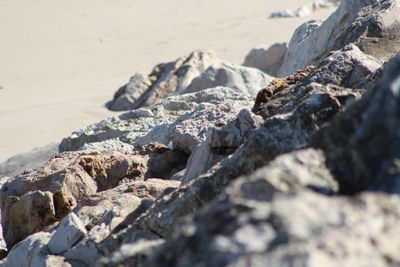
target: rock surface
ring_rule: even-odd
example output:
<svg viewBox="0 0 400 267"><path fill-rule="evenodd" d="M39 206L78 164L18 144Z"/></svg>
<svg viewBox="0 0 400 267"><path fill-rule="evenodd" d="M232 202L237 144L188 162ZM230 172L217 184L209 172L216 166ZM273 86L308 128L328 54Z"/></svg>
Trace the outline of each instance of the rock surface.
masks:
<svg viewBox="0 0 400 267"><path fill-rule="evenodd" d="M296 30L288 46L288 50L286 54L279 72L277 76L285 76L292 73L297 70L311 64L315 64L327 56L329 52L343 48L346 44L353 43L357 45L362 51L379 59L386 60L400 50L399 43L400 11L398 7L399 3L397 0L386 0L382 1L370 0L355 1L349 0L342 0L337 10L325 21L321 24L312 24L308 23L301 26Z"/></svg>
<svg viewBox="0 0 400 267"><path fill-rule="evenodd" d="M400 53L384 64L380 55L373 56L357 42L346 44L336 49L330 46L333 39L325 38L325 47L331 48L312 66L307 66L284 78L277 78L260 90L255 101L244 87L240 90L222 87L157 99L156 103L89 126L64 140L61 147L65 150L79 150L60 153L41 166L6 179L0 191L3 233L7 244L7 257L0 262L0 266L63 266L67 267L108 266L400 266L400 232L399 140L400 88ZM371 23L382 17L380 27L387 30L396 23L397 17L393 17L395 0L376 1L343 1L335 16L328 19L328 25L336 25L333 36L344 36L343 31L354 26L353 20L364 23L368 17ZM300 28L291 39L304 44L327 23L311 22ZM337 15L346 13L341 26L337 26ZM387 57L394 51L390 48L384 50ZM171 81L183 76L173 73ZM379 37L374 44L382 48ZM140 92L141 84L133 91ZM370 15L366 10L378 11Z"/></svg>
<svg viewBox="0 0 400 267"><path fill-rule="evenodd" d="M133 76L128 84L122 87L115 93L113 101L109 104L109 108L113 110L123 110L136 109L150 104L154 104L158 102L163 98L173 93L180 92L189 85L192 79L201 73L210 65L218 60L214 52L210 51L203 51L199 50L192 53L188 56L181 57L173 62L164 63L157 65L149 75L138 73Z"/></svg>
<svg viewBox="0 0 400 267"><path fill-rule="evenodd" d="M256 95L259 89L264 87L270 83L272 79L272 77L258 70L257 69L239 66L226 62L222 62L218 63L214 63L199 76L194 79L182 93L190 93L209 88L220 86L230 87L239 93L252 95Z"/></svg>

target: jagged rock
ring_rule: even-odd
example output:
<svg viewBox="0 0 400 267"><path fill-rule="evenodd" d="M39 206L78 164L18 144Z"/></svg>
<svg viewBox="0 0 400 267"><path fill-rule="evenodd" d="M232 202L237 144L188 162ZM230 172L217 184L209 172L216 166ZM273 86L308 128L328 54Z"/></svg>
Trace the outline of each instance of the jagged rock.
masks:
<svg viewBox="0 0 400 267"><path fill-rule="evenodd" d="M191 53L190 55L179 58L174 62L163 63L156 66L149 76L138 73L131 78L129 83L121 88L115 93L113 101L109 105L110 109L115 110L121 110L134 109L159 102L163 98L174 93L180 92L189 85L193 78L197 76L210 66L213 63L219 61L214 52L210 51L203 51L199 50Z"/></svg>
<svg viewBox="0 0 400 267"><path fill-rule="evenodd" d="M299 69L311 64L317 64L321 59L325 58L330 51L339 50L347 44L352 43L356 44L365 53L373 56L379 59L387 59L400 49L399 43L400 13L398 0L386 0L382 1L372 0L353 1L351 0L342 0L340 5L336 11L325 21L320 25L311 23L312 27L304 25L300 26L295 32L288 46L288 50L286 54L279 72L277 76L285 76Z"/></svg>
<svg viewBox="0 0 400 267"><path fill-rule="evenodd" d="M326 153L328 165L339 182L342 193L352 193L364 190L374 190L392 193L400 193L398 162L400 145L400 141L397 130L400 126L400 122L398 117L400 104L399 92L400 88L399 78L400 55L398 55L385 65L381 79L361 100L355 103L344 113L336 119L328 126L315 134L312 140L312 145L323 149Z"/></svg>
<svg viewBox="0 0 400 267"><path fill-rule="evenodd" d="M233 89L239 93L250 95L256 95L259 89L264 87L272 81L272 77L256 69L236 65L226 62L222 62L218 63L214 63L200 75L192 80L191 84L182 93L190 93L209 88L220 86L225 86Z"/></svg>
<svg viewBox="0 0 400 267"><path fill-rule="evenodd" d="M0 177L11 176L15 175L25 170L39 166L44 163L58 152L58 143L53 143L42 147L33 149L32 151L14 156L1 163L0 164Z"/></svg>
<svg viewBox="0 0 400 267"><path fill-rule="evenodd" d="M277 110L278 105L282 105L282 101L272 106L274 95L288 94L284 90L294 85L299 86L304 86L313 82L325 85L336 85L351 88L357 88L361 81L378 70L381 66L382 62L370 56L363 54L354 44L349 44L339 51L334 51L326 58L319 63L317 67L310 66L298 71L294 74L283 79L279 78L275 79L269 86L261 90L258 94L252 111L258 114L264 114L263 117L271 116L269 110Z"/></svg>
<svg viewBox="0 0 400 267"><path fill-rule="evenodd" d="M287 43L276 43L269 47L262 46L254 48L246 55L243 65L247 67L253 67L261 70L264 72L273 76L276 76L281 65L285 54L287 50Z"/></svg>
<svg viewBox="0 0 400 267"><path fill-rule="evenodd" d="M400 247L398 226L400 200L398 196L366 194L351 198L341 197L329 197L304 190L290 194L272 193L266 178L260 179L240 180L228 189L226 193L206 209L175 226L170 238L150 256L144 266L158 266L162 264L170 266L189 266L193 265L220 266L367 266L395 266L400 264L400 259L397 252Z"/></svg>
<svg viewBox="0 0 400 267"><path fill-rule="evenodd" d="M199 104L203 103L218 104L225 101L231 101L240 102L251 101L250 97L240 94L229 88L223 87L217 87L190 94L169 97L158 104L148 107L130 111L119 116L108 118L97 123L93 124L73 133L68 137L63 139L59 147L60 151L73 151L82 148L103 150L109 148L116 148L122 151L127 151L131 150L131 145L135 145L137 138L146 135L151 130L156 127L174 122L178 117L194 110ZM152 142L156 142L164 143L162 138L158 138L139 143L142 145Z"/></svg>
<svg viewBox="0 0 400 267"><path fill-rule="evenodd" d="M58 225L57 229L51 238L48 243L48 248L52 254L59 254L69 249L75 245L87 232L84 226L77 215L72 212L65 216Z"/></svg>
<svg viewBox="0 0 400 267"><path fill-rule="evenodd" d="M186 171L181 184L186 184L200 175L206 172L218 162L234 152L248 137L252 131L261 125L263 121L262 118L251 113L246 109L242 109L235 120L234 120L222 127L212 128L210 130L205 141L201 143L190 156L186 167Z"/></svg>
<svg viewBox="0 0 400 267"><path fill-rule="evenodd" d="M199 105L195 111L187 115L182 121L177 123L173 128L171 134L171 139L173 146L185 152L190 153L200 144L204 141L209 130L213 127L221 127L234 120L244 106L234 102L226 102L217 105L203 104Z"/></svg>
<svg viewBox="0 0 400 267"><path fill-rule="evenodd" d="M186 157L182 153L171 151L167 148L154 146L153 150L148 151L144 150L132 152L131 154L124 154L114 151L90 152L66 152L57 155L41 167L15 177L4 184L0 192L2 213L2 224L4 237L9 249L17 242L29 235L44 228L53 222L61 219L76 206L80 200L99 191L103 191L115 187L124 179L143 179L147 177L158 177L163 178L175 172L181 161L186 162ZM163 164L158 164L160 160Z"/></svg>
<svg viewBox="0 0 400 267"><path fill-rule="evenodd" d="M313 72L309 76L307 82L317 82L323 84L334 84L349 88L357 88L357 85L366 77L379 69L382 65L382 61L378 60L371 56L364 54L357 46L350 44L345 46L342 50L331 52L328 57L321 61Z"/></svg>

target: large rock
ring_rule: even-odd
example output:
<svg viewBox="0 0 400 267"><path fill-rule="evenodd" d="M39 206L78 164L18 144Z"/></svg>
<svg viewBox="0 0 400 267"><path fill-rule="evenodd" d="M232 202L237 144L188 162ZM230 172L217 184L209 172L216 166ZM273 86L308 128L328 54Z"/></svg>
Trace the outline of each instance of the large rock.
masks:
<svg viewBox="0 0 400 267"><path fill-rule="evenodd" d="M288 50L286 54L279 72L278 76L285 76L295 71L308 65L318 63L321 59L325 58L330 51L342 49L346 44L353 43L357 45L362 51L379 59L387 59L395 54L400 48L399 43L400 13L398 0L386 0L382 1L372 0L352 1L354 0L343 0L337 10L325 21L321 25L315 24L306 24L299 27L295 32L288 46Z"/></svg>
<svg viewBox="0 0 400 267"><path fill-rule="evenodd" d="M201 73L210 65L218 60L214 52L210 51L202 51L201 50L192 52L189 56L180 57L174 62L163 63L155 66L151 74L147 75L137 73L131 78L129 83L121 88L115 93L113 101L109 104L109 108L113 110L123 110L134 109L159 102L163 98L174 93L178 93L188 86L194 77L198 76Z"/></svg>
<svg viewBox="0 0 400 267"><path fill-rule="evenodd" d="M400 248L400 232L397 227L400 214L400 200L399 196L365 194L355 197L330 197L303 190L288 194L282 194L270 185L268 176L253 179L243 178L229 188L226 193L206 209L175 226L169 239L150 256L144 266L158 266L162 264L170 266L189 266L193 265L216 266L384 266L396 266L400 264L398 252Z"/></svg>
<svg viewBox="0 0 400 267"><path fill-rule="evenodd" d="M380 81L375 84L361 100L355 103L344 113L336 119L328 126L314 135L312 142L312 146L323 148L326 153L329 166L340 183L342 193L353 193L362 190L375 190L393 193L400 193L399 172L398 163L400 144L398 132L400 121L398 116L400 108L400 99L399 95L400 85L400 55L398 55L386 64L380 77Z"/></svg>
<svg viewBox="0 0 400 267"><path fill-rule="evenodd" d="M200 103L218 104L222 102L229 101L240 103L251 101L251 97L240 94L229 88L223 87L218 87L190 94L168 97L158 104L144 108L133 110L118 116L108 118L97 123L88 126L72 133L72 135L63 139L60 145L60 151L73 151L81 148L98 150L111 149L123 151L128 151L132 150L132 145L136 145L136 139L146 135L155 127L172 123L179 117L194 110ZM162 143L166 143L159 139L153 139L139 144L142 145L156 141Z"/></svg>
<svg viewBox="0 0 400 267"><path fill-rule="evenodd" d="M9 248L30 234L42 230L52 223L61 219L76 206L80 200L99 191L103 191L114 187L121 183L122 179L142 180L147 177L153 177L166 178L170 175L175 173L182 160L186 163L186 157L182 153L171 151L167 147L156 145L149 145L142 150L124 154L114 151L92 152L67 152L57 155L41 167L22 174L11 179L3 185L0 192L2 215L2 223L4 238Z"/></svg>
<svg viewBox="0 0 400 267"><path fill-rule="evenodd" d="M189 86L182 93L190 93L209 88L220 86L225 86L233 89L239 93L251 95L256 95L259 89L263 88L272 81L272 77L264 73L257 69L239 66L226 62L222 62L218 63L214 63L199 76L193 79Z"/></svg>
<svg viewBox="0 0 400 267"><path fill-rule="evenodd" d="M276 43L269 47L262 46L253 48L246 56L243 65L249 67L253 67L262 70L262 71L271 75L276 76L281 66L284 57L287 50L287 43Z"/></svg>

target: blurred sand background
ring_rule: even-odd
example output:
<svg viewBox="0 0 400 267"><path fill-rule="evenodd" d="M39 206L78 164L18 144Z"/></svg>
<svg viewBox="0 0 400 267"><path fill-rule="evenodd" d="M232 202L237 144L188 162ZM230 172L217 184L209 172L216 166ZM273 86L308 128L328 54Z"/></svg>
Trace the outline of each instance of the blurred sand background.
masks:
<svg viewBox="0 0 400 267"><path fill-rule="evenodd" d="M259 45L269 45L275 42L289 41L294 29L303 22L315 18L324 20L334 9L323 9L301 18L267 19L271 12L287 9L294 10L311 0L226 0L204 1L198 0L87 0L83 1L49 0L0 0L0 162L13 155L26 152L36 147L59 141L73 131L91 123L116 114L105 109L104 104L111 99L115 90L127 82L132 74L137 71L149 72L156 63L173 60L196 49L214 49L220 58L240 65L250 49Z"/></svg>

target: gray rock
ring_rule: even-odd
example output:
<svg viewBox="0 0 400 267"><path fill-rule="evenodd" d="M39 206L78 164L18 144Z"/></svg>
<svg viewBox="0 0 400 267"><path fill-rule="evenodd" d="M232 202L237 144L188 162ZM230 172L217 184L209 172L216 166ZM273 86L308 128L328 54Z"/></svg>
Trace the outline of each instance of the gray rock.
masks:
<svg viewBox="0 0 400 267"><path fill-rule="evenodd" d="M1 163L0 164L0 178L7 176L12 176L17 174L25 170L32 168L37 167L44 163L57 153L58 153L58 143L53 143L46 146L34 149L32 151L14 156Z"/></svg>
<svg viewBox="0 0 400 267"><path fill-rule="evenodd" d="M205 140L208 132L212 127L222 127L235 119L239 113L241 109L247 105L241 105L238 103L226 101L226 102L217 105L207 104L206 103L199 105L197 109L191 113L186 115L184 119L173 127L171 134L171 139L173 146L185 152L190 153L201 143Z"/></svg>
<svg viewBox="0 0 400 267"><path fill-rule="evenodd" d="M399 9L394 7L399 4L397 0L387 0L383 1L371 0L356 1L348 0L342 0L337 10L325 21L319 27L315 28L304 36L303 31L310 27L302 25L295 32L289 44L289 47L284 59L278 75L285 76L299 69L311 64L316 64L328 54L331 50L339 50L347 44L352 43L356 44L365 53L373 56L379 59L387 59L399 50L398 40L399 36Z"/></svg>
<svg viewBox="0 0 400 267"><path fill-rule="evenodd" d="M313 137L311 145L322 148L325 152L329 166L336 178L340 182L341 193L352 193L364 190L374 190L392 193L400 193L398 161L397 161L400 142L397 130L400 124L398 117L399 107L399 95L400 85L399 81L400 55L398 55L385 65L379 80L360 101L355 103L344 113L336 119L328 126L317 133Z"/></svg>
<svg viewBox="0 0 400 267"><path fill-rule="evenodd" d="M204 103L218 104L224 101L235 101L242 102L251 100L251 98L238 93L229 88L223 87L218 87L190 94L168 97L158 104L148 107L130 111L119 116L111 117L94 124L88 126L72 133L72 135L63 139L60 145L60 151L72 151L82 149L105 149L110 148L125 151L129 151L132 145L136 145L136 139L144 136L157 126L169 124L175 121L178 117L194 110L199 104ZM157 142L166 144L163 138L164 134L157 134L158 138L144 141L138 145L143 145L152 142Z"/></svg>
<svg viewBox="0 0 400 267"><path fill-rule="evenodd" d="M349 44L339 51L334 51L329 54L328 57L321 61L313 72L308 77L305 82L317 82L323 84L333 84L351 88L356 88L358 84L368 76L375 72L381 67L383 62L363 53L358 47L352 44Z"/></svg>
<svg viewBox="0 0 400 267"><path fill-rule="evenodd" d="M262 124L263 120L261 117L253 114L248 109L242 109L234 121L232 121L222 127L211 128L205 141L201 143L190 156L186 167L186 172L182 184L186 184L200 175L206 172L217 163L231 154L247 139L251 132L257 128Z"/></svg>
<svg viewBox="0 0 400 267"><path fill-rule="evenodd" d="M289 194L272 191L267 178L249 180L247 177L238 181L228 189L226 193L201 212L176 225L167 241L151 255L144 266L158 266L162 264L170 266L189 266L193 265L216 266L365 266L397 266L400 262L397 251L400 247L398 226L400 200L398 196L365 194L355 197L330 197L303 190Z"/></svg>
<svg viewBox="0 0 400 267"><path fill-rule="evenodd" d="M236 65L226 62L219 63L214 63L199 76L193 79L189 86L182 93L190 93L209 88L220 86L225 86L233 89L239 93L250 95L256 95L259 89L263 88L272 81L272 77L256 69Z"/></svg>
<svg viewBox="0 0 400 267"><path fill-rule="evenodd" d="M0 262L1 266L8 267L22 266L27 267L44 266L47 259L47 252L45 247L47 243L51 237L51 233L42 232L31 235L15 246L10 251L7 258Z"/></svg>
<svg viewBox="0 0 400 267"><path fill-rule="evenodd" d="M296 15L290 10L280 10L282 11L277 11L270 14L269 18L286 18L295 17Z"/></svg>
<svg viewBox="0 0 400 267"><path fill-rule="evenodd" d="M253 67L261 70L264 72L273 76L276 76L279 69L282 63L285 54L287 50L287 43L276 43L268 47L261 46L253 48L246 56L243 65L247 67Z"/></svg>
<svg viewBox="0 0 400 267"><path fill-rule="evenodd" d="M75 213L71 212L66 216L63 219L59 224L55 232L49 241L47 246L52 254L59 254L73 247L78 241L84 237L87 232L84 226L79 218Z"/></svg>
<svg viewBox="0 0 400 267"><path fill-rule="evenodd" d="M148 76L138 73L133 76L128 84L121 88L115 93L113 101L109 105L110 109L115 110L121 110L134 109L159 102L162 99L169 95L178 93L189 85L193 78L197 76L213 63L219 61L213 51L203 51L199 50L191 53L190 55L179 58L174 62L163 63L158 65L153 69L152 73Z"/></svg>

